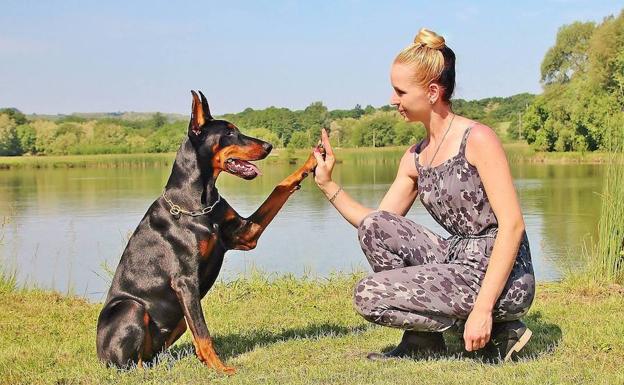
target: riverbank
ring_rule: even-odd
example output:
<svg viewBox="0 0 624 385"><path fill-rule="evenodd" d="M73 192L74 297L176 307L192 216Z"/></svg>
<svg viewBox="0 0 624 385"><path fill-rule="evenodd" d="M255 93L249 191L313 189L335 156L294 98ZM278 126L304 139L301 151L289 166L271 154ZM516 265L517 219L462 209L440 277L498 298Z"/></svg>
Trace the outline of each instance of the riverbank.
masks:
<svg viewBox="0 0 624 385"><path fill-rule="evenodd" d="M415 383L452 384L609 384L624 383L621 365L624 360L624 289L620 286L590 286L569 282L540 284L534 305L525 320L535 335L522 353L518 362L499 365L488 364L463 352L457 335L446 333L450 353L433 359L407 359L383 363L366 361L365 353L389 348L400 339L400 331L374 326L358 316L351 307L352 288L360 275L343 275L321 280L301 279L285 276L269 280L259 275L215 285L203 302L204 312L218 351L225 362L238 368L237 374L229 379L203 367L194 355L188 331L168 352L161 355L157 366L144 370L121 372L104 368L96 359L94 342L96 321L101 305L89 303L79 297L69 297L46 291L12 289L9 284L0 288L0 384L171 384L209 383L239 384L278 383L301 384L409 384Z"/></svg>
<svg viewBox="0 0 624 385"><path fill-rule="evenodd" d="M45 168L121 168L129 167L139 168L171 166L176 153L141 153L139 154L110 154L88 155L48 156L28 156L0 157L0 169ZM504 144L510 163L576 164L599 164L609 162L610 153L603 152L537 152L524 142L512 142ZM292 151L282 148L276 148L268 158L260 162L268 163L299 162L303 161L310 153L308 149L300 149ZM406 147L383 147L379 148L365 147L358 148L341 148L335 149L339 159L359 154L403 152Z"/></svg>

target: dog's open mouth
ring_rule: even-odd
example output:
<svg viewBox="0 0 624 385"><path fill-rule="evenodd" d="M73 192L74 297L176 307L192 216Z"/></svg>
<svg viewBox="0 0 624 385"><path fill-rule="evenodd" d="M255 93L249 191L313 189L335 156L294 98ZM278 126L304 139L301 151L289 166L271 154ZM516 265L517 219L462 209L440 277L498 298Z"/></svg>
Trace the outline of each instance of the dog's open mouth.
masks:
<svg viewBox="0 0 624 385"><path fill-rule="evenodd" d="M228 158L225 163L226 171L232 174L240 177L247 180L252 179L259 175L263 175L260 171L255 165L248 161L232 158Z"/></svg>

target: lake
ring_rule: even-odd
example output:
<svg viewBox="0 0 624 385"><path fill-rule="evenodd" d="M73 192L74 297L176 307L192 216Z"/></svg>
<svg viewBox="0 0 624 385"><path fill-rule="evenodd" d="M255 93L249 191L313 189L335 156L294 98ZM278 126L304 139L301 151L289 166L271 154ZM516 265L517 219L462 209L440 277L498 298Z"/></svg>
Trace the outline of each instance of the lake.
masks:
<svg viewBox="0 0 624 385"><path fill-rule="evenodd" d="M1 231L0 264L10 271L16 270L19 283L81 295L93 301L104 300L110 281L110 271L114 269L128 238L153 200L159 196L170 172L170 166L147 168L81 168L0 170L0 215L9 219ZM551 164L512 164L512 173L521 202L537 278L541 281L560 279L565 272L582 267L582 247L595 237L600 208L599 196L605 165ZM257 269L266 273L292 273L296 275L326 276L334 272L369 271L358 243L356 230L341 217L317 188L310 177L286 204L260 239L257 248L249 252L231 251L227 253L220 279L230 280ZM337 157L344 162L335 166L334 177L348 193L368 207L376 207L394 178L402 151L356 152L343 156L337 149ZM219 191L241 215L249 215L259 206L277 183L298 165L258 162L263 175L249 182L224 173L218 180ZM448 235L429 215L417 200L407 216L443 235Z"/></svg>

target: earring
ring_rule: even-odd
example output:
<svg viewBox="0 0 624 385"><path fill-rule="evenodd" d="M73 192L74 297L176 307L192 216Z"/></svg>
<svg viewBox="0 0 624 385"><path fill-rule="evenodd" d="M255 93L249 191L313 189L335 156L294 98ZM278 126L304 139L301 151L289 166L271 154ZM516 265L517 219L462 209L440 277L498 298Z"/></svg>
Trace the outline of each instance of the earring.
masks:
<svg viewBox="0 0 624 385"><path fill-rule="evenodd" d="M429 102L430 104L434 104L434 103L433 99L430 99Z"/></svg>

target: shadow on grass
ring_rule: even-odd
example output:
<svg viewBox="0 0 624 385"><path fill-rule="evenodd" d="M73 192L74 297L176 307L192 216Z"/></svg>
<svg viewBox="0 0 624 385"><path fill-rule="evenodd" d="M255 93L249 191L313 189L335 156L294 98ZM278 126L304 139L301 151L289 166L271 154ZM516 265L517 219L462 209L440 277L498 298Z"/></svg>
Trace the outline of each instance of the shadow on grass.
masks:
<svg viewBox="0 0 624 385"><path fill-rule="evenodd" d="M261 347L283 341L295 339L306 339L311 340L329 337L338 337L350 334L357 334L375 326L371 324L363 324L353 327L348 327L326 323L321 324L315 324L300 328L294 328L275 333L264 330L254 330L247 333L237 333L214 337L214 342L220 358L224 361L253 350L257 347ZM169 349L168 354L176 361L184 358L189 355L194 355L194 349L192 343L184 343L175 345Z"/></svg>
<svg viewBox="0 0 624 385"><path fill-rule="evenodd" d="M530 314L522 319L528 327L533 333L533 334L527 345L514 358L514 360L533 360L537 359L541 356L552 353L558 345L562 337L562 331L557 325L543 321L541 312L537 311ZM500 364L499 360L494 360L484 355L482 351L472 352L467 352L464 348L462 335L463 331L458 330L445 332L444 335L447 348L446 353L432 355L422 354L416 355L412 358L417 360L442 359L471 359L486 364ZM385 347L382 351L387 352L393 349L396 345L390 345Z"/></svg>
<svg viewBox="0 0 624 385"><path fill-rule="evenodd" d="M220 358L224 361L258 348L279 342L295 339L304 339L313 340L328 337L338 337L350 334L358 334L377 326L372 324L363 324L353 327L347 327L327 323L310 325L305 327L288 329L281 332L271 332L264 330L255 330L248 333L236 333L215 337L214 342ZM522 351L517 355L516 360L534 360L546 354L552 353L560 342L562 335L561 329L555 324L544 322L540 312L534 312L522 319L533 332L532 338ZM412 359L420 360L443 359L472 359L486 364L495 363L478 352L473 353L465 352L460 332L445 332L445 338L448 349L445 354L427 355L416 355ZM170 366L190 355L195 355L192 343L175 344L160 357L159 361L166 361ZM381 351L386 352L393 349L396 345L388 345Z"/></svg>

